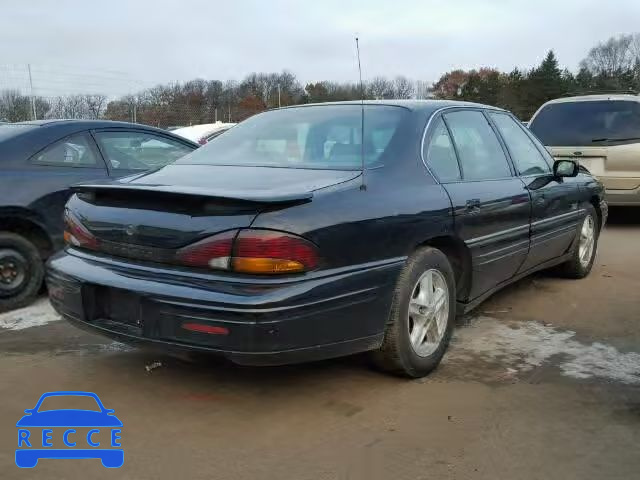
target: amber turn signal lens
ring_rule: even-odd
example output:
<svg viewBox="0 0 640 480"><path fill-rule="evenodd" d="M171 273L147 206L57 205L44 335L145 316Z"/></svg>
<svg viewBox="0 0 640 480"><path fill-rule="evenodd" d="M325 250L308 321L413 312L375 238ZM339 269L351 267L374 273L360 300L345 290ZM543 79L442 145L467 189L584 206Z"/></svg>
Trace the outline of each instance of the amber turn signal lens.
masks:
<svg viewBox="0 0 640 480"><path fill-rule="evenodd" d="M305 266L300 262L292 260L261 258L248 258L241 257L233 259L233 270L240 273L259 274L293 273L302 272L305 270Z"/></svg>

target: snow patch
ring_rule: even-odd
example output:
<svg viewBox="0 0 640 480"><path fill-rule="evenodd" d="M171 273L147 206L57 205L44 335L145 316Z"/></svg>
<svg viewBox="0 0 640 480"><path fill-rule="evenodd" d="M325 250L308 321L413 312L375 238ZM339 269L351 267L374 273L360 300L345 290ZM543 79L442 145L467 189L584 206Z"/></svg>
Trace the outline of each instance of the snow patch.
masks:
<svg viewBox="0 0 640 480"><path fill-rule="evenodd" d="M586 344L574 339L576 333L572 331L561 331L551 326L533 322L516 322L510 323L487 317L481 317L470 326L458 329L455 340L449 355L451 359L469 361L469 355L484 357L486 360L503 363L520 371L529 371L557 355L557 365L564 375L578 379L598 377L629 384L640 384L640 353L634 352L625 353L618 351L615 347L601 343Z"/></svg>
<svg viewBox="0 0 640 480"><path fill-rule="evenodd" d="M60 320L59 316L53 309L46 298L39 300L30 306L5 313L0 314L0 328L11 330L20 330L43 325Z"/></svg>

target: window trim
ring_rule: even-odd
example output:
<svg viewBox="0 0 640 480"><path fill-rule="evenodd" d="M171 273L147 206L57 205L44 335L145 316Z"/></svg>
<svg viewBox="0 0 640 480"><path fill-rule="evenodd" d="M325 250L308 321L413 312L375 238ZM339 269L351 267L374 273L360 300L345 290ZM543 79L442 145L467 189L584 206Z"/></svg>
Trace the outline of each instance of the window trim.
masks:
<svg viewBox="0 0 640 480"><path fill-rule="evenodd" d="M423 130L419 151L423 165L427 171L438 184L441 184L438 178L430 168L424 156L424 146L427 135L432 133L434 119L439 116L443 116L443 112L460 110L471 111L490 112L499 112L512 114L504 109L489 106L475 107L456 105L451 105L439 108L430 113L426 124ZM513 179L518 176L513 166L510 158L508 152L505 152L511 173L508 177L497 178L488 181L497 180ZM465 180L464 178L457 182L447 182L450 183L474 182L486 180ZM501 137L498 135L499 142L504 150ZM456 149L455 143L452 137L452 141ZM458 163L460 158L457 155ZM489 122L491 126L493 125Z"/></svg>
<svg viewBox="0 0 640 480"><path fill-rule="evenodd" d="M448 129L457 155L462 177L458 182L448 182L451 183L464 183L501 180L512 179L518 175L514 167L509 154L505 146L501 137L490 120L487 118L486 111L495 109L460 107L455 108L452 108L453 112L460 111L467 111L480 113L487 123L489 127L496 137L496 138L505 157L510 174L509 176L487 178L481 179L468 179L464 177L464 170L458 152L458 148L450 127L444 114L442 115ZM494 110L498 112L502 111L498 109Z"/></svg>
<svg viewBox="0 0 640 480"><path fill-rule="evenodd" d="M515 170L516 176L526 178L530 177L545 176L552 173L552 168L549 164L544 154L531 136L531 132L527 132L526 129L518 119L513 115L507 112L487 112L486 115L493 126L496 132L504 143L504 147L507 151ZM508 117L520 128L539 154L545 164L549 169L549 171L542 173L529 174L525 175L521 172L515 159L502 133L491 116L491 114L504 115Z"/></svg>
<svg viewBox="0 0 640 480"><path fill-rule="evenodd" d="M98 128L89 130L89 133L101 155L108 171L110 175L120 175L121 172L132 172L143 173L151 169L145 170L121 169L117 169L113 167L100 141L96 136L96 134L113 132L120 133L129 133L134 132L157 136L161 138L165 138L169 141L173 141L186 147L191 148L191 152L197 149L200 146L186 139L178 138L174 136L166 135L162 132L151 131L143 128L111 127L107 127L105 128Z"/></svg>
<svg viewBox="0 0 640 480"><path fill-rule="evenodd" d="M438 114L434 121L434 125L428 135L427 141L422 143L423 147L421 149L421 156L426 160L424 160L428 169L431 174L439 184L446 184L455 183L461 181L463 177L463 171L461 167L457 150L450 131L442 114ZM457 180L445 181L441 180L429 163L429 155L425 156L424 147L429 147L432 140L438 124L437 125L438 120L441 120L446 132L449 137L451 143L458 168L458 172L461 178Z"/></svg>
<svg viewBox="0 0 640 480"><path fill-rule="evenodd" d="M95 141L88 130L81 130L66 135L56 140L51 142L32 155L27 161L28 164L37 167L43 166L48 167L92 169L97 170L108 171L108 168ZM55 162L37 162L36 157L56 145L65 141L70 138L78 136L83 137L96 160L95 165L73 164L62 164Z"/></svg>

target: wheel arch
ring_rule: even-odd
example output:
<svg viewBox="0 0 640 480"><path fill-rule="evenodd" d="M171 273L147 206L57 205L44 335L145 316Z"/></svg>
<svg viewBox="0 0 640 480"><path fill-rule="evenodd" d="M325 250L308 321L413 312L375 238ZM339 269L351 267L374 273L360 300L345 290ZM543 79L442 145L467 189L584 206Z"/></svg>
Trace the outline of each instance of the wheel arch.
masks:
<svg viewBox="0 0 640 480"><path fill-rule="evenodd" d="M601 209L600 203L600 199L597 195L593 195L590 199L589 202L594 208L596 211L598 218L598 222L599 232L602 228L603 224L603 213Z"/></svg>
<svg viewBox="0 0 640 480"><path fill-rule="evenodd" d="M24 237L34 244L38 250L42 259L46 259L53 253L54 249L53 242L45 227L36 219L31 215L13 211L4 211L0 210L0 231L15 233Z"/></svg>
<svg viewBox="0 0 640 480"><path fill-rule="evenodd" d="M451 263L456 279L456 296L458 301L467 301L471 289L472 279L472 269L471 252L463 240L453 235L444 235L430 238L416 246L416 248L427 247L437 248L445 254Z"/></svg>

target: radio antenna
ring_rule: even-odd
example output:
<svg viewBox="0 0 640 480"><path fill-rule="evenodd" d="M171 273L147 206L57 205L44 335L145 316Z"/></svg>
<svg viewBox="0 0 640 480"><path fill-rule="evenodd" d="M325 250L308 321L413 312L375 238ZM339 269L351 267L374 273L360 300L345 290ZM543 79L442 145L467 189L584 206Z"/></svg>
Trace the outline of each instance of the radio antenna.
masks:
<svg viewBox="0 0 640 480"><path fill-rule="evenodd" d="M365 159L364 136L364 95L365 97L362 74L359 45L359 39L356 33L355 40L359 74L359 80L361 100L361 169L361 183L360 190L366 190L365 175Z"/></svg>

